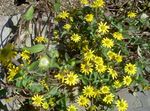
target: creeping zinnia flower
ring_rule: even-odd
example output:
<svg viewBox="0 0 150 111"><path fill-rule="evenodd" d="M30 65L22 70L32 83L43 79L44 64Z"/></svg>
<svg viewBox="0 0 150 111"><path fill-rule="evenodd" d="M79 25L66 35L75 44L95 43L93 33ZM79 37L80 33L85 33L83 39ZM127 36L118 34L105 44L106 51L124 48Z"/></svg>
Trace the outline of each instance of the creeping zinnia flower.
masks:
<svg viewBox="0 0 150 111"><path fill-rule="evenodd" d="M132 80L133 79L129 76L125 76L123 79L123 81L124 85L130 86L129 85L131 84Z"/></svg>
<svg viewBox="0 0 150 111"><path fill-rule="evenodd" d="M27 60L29 60L30 56L30 52L26 50L22 52L21 55L22 59Z"/></svg>
<svg viewBox="0 0 150 111"><path fill-rule="evenodd" d="M69 13L66 11L62 11L64 12L60 12L58 16L58 18L65 19L69 17Z"/></svg>
<svg viewBox="0 0 150 111"><path fill-rule="evenodd" d="M127 64L126 65L124 69L126 74L127 73L129 74L132 75L136 74L137 70L136 65L134 64L129 63Z"/></svg>
<svg viewBox="0 0 150 111"><path fill-rule="evenodd" d="M103 64L97 64L96 67L96 71L99 73L104 73L106 70L107 68L108 67Z"/></svg>
<svg viewBox="0 0 150 111"><path fill-rule="evenodd" d="M77 103L81 106L87 107L89 105L90 101L90 100L82 95L80 95L77 99Z"/></svg>
<svg viewBox="0 0 150 111"><path fill-rule="evenodd" d="M110 88L107 86L102 86L101 89L100 89L102 94L105 94L110 92Z"/></svg>
<svg viewBox="0 0 150 111"><path fill-rule="evenodd" d="M93 14L87 14L84 19L88 22L92 22L93 20Z"/></svg>
<svg viewBox="0 0 150 111"><path fill-rule="evenodd" d="M127 16L130 18L135 18L137 14L136 12L129 11Z"/></svg>
<svg viewBox="0 0 150 111"><path fill-rule="evenodd" d="M92 66L93 67L92 63L86 62L88 63L82 64L81 65L81 72L88 75L90 72L91 74L93 70Z"/></svg>
<svg viewBox="0 0 150 111"><path fill-rule="evenodd" d="M44 100L43 96L41 96L37 94L36 96L35 94L32 98L33 103L32 104L36 106L41 106Z"/></svg>
<svg viewBox="0 0 150 111"><path fill-rule="evenodd" d="M127 111L128 105L126 100L120 99L122 100L117 100L116 105L118 109L118 111Z"/></svg>
<svg viewBox="0 0 150 111"><path fill-rule="evenodd" d="M113 35L114 38L118 40L122 40L123 38L123 37L122 33L118 32L114 32Z"/></svg>
<svg viewBox="0 0 150 111"><path fill-rule="evenodd" d="M99 8L100 6L100 8L104 6L105 4L104 0L95 0L94 2L93 0L92 7L95 8Z"/></svg>
<svg viewBox="0 0 150 111"><path fill-rule="evenodd" d="M102 46L109 48L110 48L114 46L114 43L112 39L107 38L103 38L102 41Z"/></svg>
<svg viewBox="0 0 150 111"><path fill-rule="evenodd" d="M70 24L66 24L62 27L66 30L70 30L71 26Z"/></svg>
<svg viewBox="0 0 150 111"><path fill-rule="evenodd" d="M46 42L46 38L42 36L39 36L35 38L35 41L39 43Z"/></svg>
<svg viewBox="0 0 150 111"><path fill-rule="evenodd" d="M115 85L113 85L116 89L121 87L122 85L122 83L118 80L116 80L116 82L115 80L113 84Z"/></svg>
<svg viewBox="0 0 150 111"><path fill-rule="evenodd" d="M47 102L43 102L42 105L43 108L47 110L49 108L49 104Z"/></svg>
<svg viewBox="0 0 150 111"><path fill-rule="evenodd" d="M65 80L65 83L71 86L72 86L78 83L79 81L78 75L73 73L74 72L70 72L70 74L67 74L67 76Z"/></svg>
<svg viewBox="0 0 150 111"><path fill-rule="evenodd" d="M112 93L107 95L106 95L103 100L105 102L108 104L111 104L112 103L114 99L114 95Z"/></svg>
<svg viewBox="0 0 150 111"><path fill-rule="evenodd" d="M84 5L90 4L89 3L89 1L87 0L80 0L80 3Z"/></svg>
<svg viewBox="0 0 150 111"><path fill-rule="evenodd" d="M112 78L115 79L116 79L118 75L116 71L114 69L110 68L108 68L108 71Z"/></svg>
<svg viewBox="0 0 150 111"><path fill-rule="evenodd" d="M94 96L94 87L92 86L84 86L83 93L86 97L90 97Z"/></svg>
<svg viewBox="0 0 150 111"><path fill-rule="evenodd" d="M98 32L104 34L108 33L109 31L109 27L105 21L105 23L101 22L98 24Z"/></svg>
<svg viewBox="0 0 150 111"><path fill-rule="evenodd" d="M88 61L94 58L94 53L93 55L94 51L90 50L88 50L88 51L84 53L84 58L87 62Z"/></svg>
<svg viewBox="0 0 150 111"><path fill-rule="evenodd" d="M68 106L67 111L77 111L77 107L76 106L71 104L71 105Z"/></svg>
<svg viewBox="0 0 150 111"><path fill-rule="evenodd" d="M77 34L74 34L71 36L71 40L75 42L75 43L80 41L81 38L82 37Z"/></svg>

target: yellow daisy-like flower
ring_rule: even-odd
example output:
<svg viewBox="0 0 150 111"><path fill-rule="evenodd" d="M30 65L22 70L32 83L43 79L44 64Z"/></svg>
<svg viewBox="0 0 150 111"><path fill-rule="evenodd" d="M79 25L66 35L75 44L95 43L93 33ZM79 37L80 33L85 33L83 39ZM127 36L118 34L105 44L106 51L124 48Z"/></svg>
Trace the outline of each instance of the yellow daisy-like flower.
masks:
<svg viewBox="0 0 150 111"><path fill-rule="evenodd" d="M102 41L102 46L109 48L112 48L114 45L114 43L112 39L107 38L103 38Z"/></svg>
<svg viewBox="0 0 150 111"><path fill-rule="evenodd" d="M88 61L93 59L94 57L94 53L93 55L94 51L90 50L88 50L88 51L84 53L84 60Z"/></svg>
<svg viewBox="0 0 150 111"><path fill-rule="evenodd" d="M86 62L88 63L82 64L81 65L81 72L88 75L90 72L91 74L93 70L92 66L93 67L92 63Z"/></svg>
<svg viewBox="0 0 150 111"><path fill-rule="evenodd" d="M102 86L100 90L102 94L105 94L110 93L110 88L107 86Z"/></svg>
<svg viewBox="0 0 150 111"><path fill-rule="evenodd" d="M37 94L38 95L34 95L32 98L32 102L33 100L32 104L36 106L41 106L44 100L43 96L41 96Z"/></svg>
<svg viewBox="0 0 150 111"><path fill-rule="evenodd" d="M123 38L123 37L122 33L118 32L114 32L113 35L114 38L118 40L122 40Z"/></svg>
<svg viewBox="0 0 150 111"><path fill-rule="evenodd" d="M69 85L70 86L76 85L79 81L78 75L73 73L74 72L70 72L70 74L67 74L66 78L65 79L65 83Z"/></svg>
<svg viewBox="0 0 150 111"><path fill-rule="evenodd" d="M124 67L125 73L132 75L136 74L137 70L137 68L135 64L128 63L127 65L126 63L125 69Z"/></svg>
<svg viewBox="0 0 150 111"><path fill-rule="evenodd" d="M107 54L109 59L111 60L115 59L116 55L117 54L111 51L107 51L109 52Z"/></svg>
<svg viewBox="0 0 150 111"><path fill-rule="evenodd" d="M127 101L122 99L121 100L117 100L116 105L118 109L118 111L127 111L128 105Z"/></svg>
<svg viewBox="0 0 150 111"><path fill-rule="evenodd" d="M109 31L109 27L105 21L105 23L101 22L98 24L98 32L104 34L108 33Z"/></svg>
<svg viewBox="0 0 150 111"><path fill-rule="evenodd" d="M76 106L71 104L71 105L68 106L67 111L77 111L77 107Z"/></svg>
<svg viewBox="0 0 150 111"><path fill-rule="evenodd" d="M34 40L39 43L45 42L44 43L46 42L46 38L42 36L38 36L40 37L36 37Z"/></svg>
<svg viewBox="0 0 150 111"><path fill-rule="evenodd" d="M94 56L93 62L97 65L103 64L104 62L103 58L98 56Z"/></svg>
<svg viewBox="0 0 150 111"><path fill-rule="evenodd" d="M121 84L118 80L114 81L113 85L114 84L113 86L117 89L121 87L122 86L122 82Z"/></svg>
<svg viewBox="0 0 150 111"><path fill-rule="evenodd" d="M89 1L87 0L80 0L80 3L84 5L88 5L89 3Z"/></svg>
<svg viewBox="0 0 150 111"><path fill-rule="evenodd" d="M94 89L93 99L94 98L95 98L99 96L100 96L101 92L100 90L96 89Z"/></svg>
<svg viewBox="0 0 150 111"><path fill-rule="evenodd" d="M118 75L116 71L114 69L110 68L108 68L108 71L112 78L115 79L116 79Z"/></svg>
<svg viewBox="0 0 150 111"><path fill-rule="evenodd" d="M93 0L92 7L95 8L99 8L100 6L100 8L104 6L105 4L104 0L95 0L94 2Z"/></svg>
<svg viewBox="0 0 150 111"><path fill-rule="evenodd" d="M8 78L7 76L8 81L12 81L16 75L19 71L19 67L17 67L14 65L12 65L12 66L8 68Z"/></svg>
<svg viewBox="0 0 150 111"><path fill-rule="evenodd" d="M122 62L123 57L121 55L117 54L115 55L115 59L118 63Z"/></svg>
<svg viewBox="0 0 150 111"><path fill-rule="evenodd" d="M65 19L69 17L69 13L66 11L62 11L64 12L60 12L58 16L58 18Z"/></svg>
<svg viewBox="0 0 150 111"><path fill-rule="evenodd" d="M129 18L135 18L137 14L136 12L129 11L127 15Z"/></svg>
<svg viewBox="0 0 150 111"><path fill-rule="evenodd" d="M92 97L94 94L94 87L92 86L84 86L83 93L86 97Z"/></svg>
<svg viewBox="0 0 150 111"><path fill-rule="evenodd" d="M71 27L71 25L70 24L66 24L62 27L66 30L69 31Z"/></svg>
<svg viewBox="0 0 150 111"><path fill-rule="evenodd" d="M82 37L77 34L74 34L71 36L71 40L75 42L75 43L80 41L81 38Z"/></svg>
<svg viewBox="0 0 150 111"><path fill-rule="evenodd" d="M92 14L88 14L83 18L88 22L92 22L94 17L94 15Z"/></svg>
<svg viewBox="0 0 150 111"><path fill-rule="evenodd" d="M131 84L132 80L133 79L129 76L125 76L123 79L123 81L124 85L130 86L129 85Z"/></svg>
<svg viewBox="0 0 150 111"><path fill-rule="evenodd" d="M47 102L43 102L42 105L43 108L47 110L48 108L49 110L49 104Z"/></svg>
<svg viewBox="0 0 150 111"><path fill-rule="evenodd" d="M112 93L107 95L106 95L103 100L105 102L108 104L111 104L112 103L114 99L114 95Z"/></svg>
<svg viewBox="0 0 150 111"><path fill-rule="evenodd" d="M20 56L23 58L21 59L28 60L30 59L30 52L26 50L22 52Z"/></svg>
<svg viewBox="0 0 150 111"><path fill-rule="evenodd" d="M65 78L63 73L59 73L53 77L57 78L55 79L61 80L62 84L63 82L64 84Z"/></svg>
<svg viewBox="0 0 150 111"><path fill-rule="evenodd" d="M107 68L108 67L102 64L97 64L96 67L96 71L99 73L104 73L106 70Z"/></svg>
<svg viewBox="0 0 150 111"><path fill-rule="evenodd" d="M90 101L90 100L82 95L80 95L77 99L77 103L81 106L87 107L89 105Z"/></svg>

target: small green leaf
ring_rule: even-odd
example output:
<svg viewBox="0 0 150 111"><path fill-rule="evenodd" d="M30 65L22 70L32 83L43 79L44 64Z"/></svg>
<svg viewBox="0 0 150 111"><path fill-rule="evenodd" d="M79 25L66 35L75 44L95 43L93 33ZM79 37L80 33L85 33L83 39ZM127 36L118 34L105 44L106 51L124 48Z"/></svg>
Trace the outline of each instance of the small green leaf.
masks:
<svg viewBox="0 0 150 111"><path fill-rule="evenodd" d="M59 87L55 86L51 88L49 94L53 96L57 94L58 90L58 88Z"/></svg>
<svg viewBox="0 0 150 111"><path fill-rule="evenodd" d="M55 12L59 12L60 10L60 6L61 6L60 2L57 2L54 4L54 8Z"/></svg>
<svg viewBox="0 0 150 111"><path fill-rule="evenodd" d="M41 44L36 44L38 45L35 45L31 47L25 47L24 50L26 50L30 52L31 53L37 53L42 51L45 47L45 46Z"/></svg>
<svg viewBox="0 0 150 111"><path fill-rule="evenodd" d="M31 6L30 7L27 11L24 16L24 19L28 21L32 20L34 12L34 8L35 7Z"/></svg>
<svg viewBox="0 0 150 111"><path fill-rule="evenodd" d="M37 93L43 90L43 89L42 85L41 85L37 83L32 83L29 89L33 92L36 92Z"/></svg>

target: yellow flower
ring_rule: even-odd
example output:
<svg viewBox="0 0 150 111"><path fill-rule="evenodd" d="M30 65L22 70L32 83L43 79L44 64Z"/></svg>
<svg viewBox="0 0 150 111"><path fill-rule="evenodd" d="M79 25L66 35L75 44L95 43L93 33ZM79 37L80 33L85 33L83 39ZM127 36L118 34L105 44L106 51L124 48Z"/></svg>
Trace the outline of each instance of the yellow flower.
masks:
<svg viewBox="0 0 150 111"><path fill-rule="evenodd" d="M107 68L108 67L102 64L97 64L96 67L96 71L99 73L104 73L106 70Z"/></svg>
<svg viewBox="0 0 150 111"><path fill-rule="evenodd" d="M68 106L67 111L77 111L77 107L76 106L71 104L72 105Z"/></svg>
<svg viewBox="0 0 150 111"><path fill-rule="evenodd" d="M129 11L127 16L130 18L135 18L137 14L136 12Z"/></svg>
<svg viewBox="0 0 150 111"><path fill-rule="evenodd" d="M8 81L12 81L18 72L19 71L19 67L17 67L14 65L12 65L12 66L8 68L8 78L7 76Z"/></svg>
<svg viewBox="0 0 150 111"><path fill-rule="evenodd" d="M105 94L110 92L110 88L107 86L102 86L100 90L102 94Z"/></svg>
<svg viewBox="0 0 150 111"><path fill-rule="evenodd" d="M92 22L93 20L94 15L92 14L88 14L83 18L88 22Z"/></svg>
<svg viewBox="0 0 150 111"><path fill-rule="evenodd" d="M77 103L81 106L87 107L89 105L90 101L90 100L82 95L80 95L77 99Z"/></svg>
<svg viewBox="0 0 150 111"><path fill-rule="evenodd" d="M70 86L76 85L79 81L78 75L73 73L74 72L69 72L71 73L67 74L67 77L65 79L65 83L69 85Z"/></svg>
<svg viewBox="0 0 150 111"><path fill-rule="evenodd" d="M103 100L105 102L108 104L111 104L112 103L114 99L114 95L112 93L110 94L105 96Z"/></svg>
<svg viewBox="0 0 150 111"><path fill-rule="evenodd" d="M21 55L22 59L27 60L29 60L30 56L30 52L26 50L22 52Z"/></svg>
<svg viewBox="0 0 150 111"><path fill-rule="evenodd" d="M103 64L104 62L102 57L94 56L93 62L97 65Z"/></svg>
<svg viewBox="0 0 150 111"><path fill-rule="evenodd" d="M84 58L87 62L88 61L94 58L94 53L93 55L94 51L90 50L89 50L85 53L84 54Z"/></svg>
<svg viewBox="0 0 150 111"><path fill-rule="evenodd" d="M56 103L55 102L55 98L53 96L51 99L50 97L48 104L52 107L54 107Z"/></svg>
<svg viewBox="0 0 150 111"><path fill-rule="evenodd" d="M35 40L35 41L39 43L46 42L46 38L42 36L38 36L40 37L36 37Z"/></svg>
<svg viewBox="0 0 150 111"><path fill-rule="evenodd" d="M81 64L81 72L88 75L90 73L92 73L93 69L92 70L93 65L90 63L88 62L84 64Z"/></svg>
<svg viewBox="0 0 150 111"><path fill-rule="evenodd" d="M80 0L80 3L84 5L88 5L89 3L89 1L87 0Z"/></svg>
<svg viewBox="0 0 150 111"><path fill-rule="evenodd" d="M112 78L115 79L116 79L118 75L116 71L114 69L110 68L108 68L108 71Z"/></svg>
<svg viewBox="0 0 150 111"><path fill-rule="evenodd" d="M49 89L49 88L46 82L44 81L46 80L42 80L41 79L40 84L46 88L48 91Z"/></svg>
<svg viewBox="0 0 150 111"><path fill-rule="evenodd" d="M81 38L82 37L77 34L74 34L71 36L71 40L75 42L75 43L80 41Z"/></svg>
<svg viewBox="0 0 150 111"><path fill-rule="evenodd" d="M55 79L61 80L62 83L64 83L65 79L64 74L60 73L59 73L53 77L57 78Z"/></svg>
<svg viewBox="0 0 150 111"><path fill-rule="evenodd" d="M123 58L121 55L117 54L115 55L115 59L118 63L122 62L122 58Z"/></svg>
<svg viewBox="0 0 150 111"><path fill-rule="evenodd" d="M122 33L118 32L114 32L113 35L114 38L118 40L122 40L123 38L123 37Z"/></svg>
<svg viewBox="0 0 150 111"><path fill-rule="evenodd" d="M116 89L121 87L123 85L117 80L115 81L114 82L114 86Z"/></svg>
<svg viewBox="0 0 150 111"><path fill-rule="evenodd" d="M103 38L102 41L102 46L109 48L110 48L114 46L114 43L112 39L107 38Z"/></svg>
<svg viewBox="0 0 150 111"><path fill-rule="evenodd" d="M128 63L127 65L126 63L125 69L124 67L125 73L132 75L136 74L137 70L136 65L134 64Z"/></svg>
<svg viewBox="0 0 150 111"><path fill-rule="evenodd" d="M83 93L86 97L90 97L94 96L94 87L92 86L84 86Z"/></svg>
<svg viewBox="0 0 150 111"><path fill-rule="evenodd" d="M105 4L104 0L96 0L92 3L92 7L95 8L103 7Z"/></svg>
<svg viewBox="0 0 150 111"><path fill-rule="evenodd" d="M108 28L109 30L109 27L105 21L105 23L101 22L98 24L98 32L104 34L108 33L109 32Z"/></svg>
<svg viewBox="0 0 150 111"><path fill-rule="evenodd" d="M64 29L68 31L69 29L70 31L71 25L69 24L65 24L63 27Z"/></svg>
<svg viewBox="0 0 150 111"><path fill-rule="evenodd" d="M125 76L123 79L123 81L124 85L130 86L129 85L131 84L132 80L133 79L129 76Z"/></svg>
<svg viewBox="0 0 150 111"><path fill-rule="evenodd" d="M111 51L107 51L109 52L107 54L110 60L115 59L116 55L117 54Z"/></svg>
<svg viewBox="0 0 150 111"><path fill-rule="evenodd" d="M127 111L128 105L126 101L127 100L120 99L122 100L117 100L116 105L118 109L118 111Z"/></svg>
<svg viewBox="0 0 150 111"><path fill-rule="evenodd" d="M43 108L47 110L48 108L49 110L49 104L47 102L43 102L42 105Z"/></svg>
<svg viewBox="0 0 150 111"><path fill-rule="evenodd" d="M41 104L42 104L44 100L43 96L39 96L38 93L36 96L35 94L32 98L33 103L32 104L36 106L41 106Z"/></svg>
<svg viewBox="0 0 150 111"><path fill-rule="evenodd" d="M64 12L60 12L58 16L58 18L65 19L69 17L69 13L66 11L62 11Z"/></svg>

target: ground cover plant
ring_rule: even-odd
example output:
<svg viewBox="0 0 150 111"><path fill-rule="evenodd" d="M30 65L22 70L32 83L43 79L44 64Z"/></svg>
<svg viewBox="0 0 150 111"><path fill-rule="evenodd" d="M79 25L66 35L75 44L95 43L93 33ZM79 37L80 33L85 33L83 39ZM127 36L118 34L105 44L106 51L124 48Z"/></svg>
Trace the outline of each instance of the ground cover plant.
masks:
<svg viewBox="0 0 150 111"><path fill-rule="evenodd" d="M77 1L77 5L73 5L71 1L66 8L61 7L60 1L39 0L39 1L32 4L22 16L19 22L18 29L13 37L13 39L0 50L0 59L2 67L1 86L0 94L7 101L15 96L17 96L20 103L20 110L30 110L67 111L80 111L84 110L91 111L113 111L116 109L119 111L126 111L128 108L128 104L126 100L118 95L118 91L125 88L134 96L138 90L142 92L149 89L149 85L150 59L150 41L148 37L149 35L150 24L148 7L150 7L150 2L146 1L138 1L136 2L131 0L127 1L89 0L81 0ZM11 88L11 92L7 91Z"/></svg>

